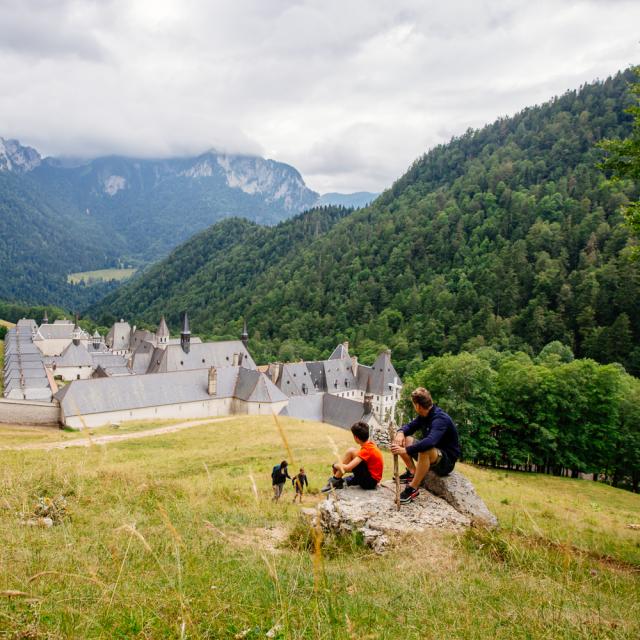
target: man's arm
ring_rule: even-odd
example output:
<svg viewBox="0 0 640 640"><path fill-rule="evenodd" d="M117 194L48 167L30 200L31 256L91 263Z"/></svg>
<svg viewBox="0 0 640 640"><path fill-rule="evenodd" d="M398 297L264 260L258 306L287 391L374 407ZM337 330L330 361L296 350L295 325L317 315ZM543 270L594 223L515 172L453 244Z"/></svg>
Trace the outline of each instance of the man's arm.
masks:
<svg viewBox="0 0 640 640"><path fill-rule="evenodd" d="M407 453L410 455L424 451L425 451L438 445L443 436L446 432L449 425L448 421L444 418L438 416L433 419L430 432L426 437L418 441L406 448Z"/></svg>
<svg viewBox="0 0 640 640"><path fill-rule="evenodd" d="M415 419L399 428L394 437L392 445L393 444L400 446L404 446L405 438L408 435L412 435L419 427L419 422L417 416Z"/></svg>

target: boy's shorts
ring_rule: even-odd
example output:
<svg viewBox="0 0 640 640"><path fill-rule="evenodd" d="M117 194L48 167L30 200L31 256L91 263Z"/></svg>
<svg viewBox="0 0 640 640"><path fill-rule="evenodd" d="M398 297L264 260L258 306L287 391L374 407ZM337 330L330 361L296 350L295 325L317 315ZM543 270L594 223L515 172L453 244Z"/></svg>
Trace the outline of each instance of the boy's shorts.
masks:
<svg viewBox="0 0 640 640"><path fill-rule="evenodd" d="M438 454L438 458L436 462L431 465L430 470L432 470L439 476L444 476L449 475L455 466L455 461L451 461L448 455L443 451L434 447ZM414 460L418 461L418 452L410 455Z"/></svg>
<svg viewBox="0 0 640 640"><path fill-rule="evenodd" d="M368 490L372 490L376 488L378 483L371 475L370 471L366 463L363 459L352 471L353 475L345 478L347 486L359 486L363 489Z"/></svg>

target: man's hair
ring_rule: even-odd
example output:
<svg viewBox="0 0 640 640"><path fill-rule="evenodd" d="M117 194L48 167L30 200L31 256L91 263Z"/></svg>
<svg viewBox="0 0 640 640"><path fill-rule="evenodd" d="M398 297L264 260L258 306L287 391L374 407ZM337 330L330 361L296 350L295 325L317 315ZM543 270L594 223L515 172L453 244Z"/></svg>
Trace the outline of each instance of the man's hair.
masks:
<svg viewBox="0 0 640 640"><path fill-rule="evenodd" d="M283 460L280 465L282 467L287 467L288 465L287 461L285 460Z"/></svg>
<svg viewBox="0 0 640 640"><path fill-rule="evenodd" d="M351 431L353 435L363 442L369 440L369 425L364 422L355 422L351 427Z"/></svg>
<svg viewBox="0 0 640 640"><path fill-rule="evenodd" d="M411 398L414 403L421 407L425 409L430 409L433 405L433 401L430 393L427 389L422 387L417 387L411 394Z"/></svg>

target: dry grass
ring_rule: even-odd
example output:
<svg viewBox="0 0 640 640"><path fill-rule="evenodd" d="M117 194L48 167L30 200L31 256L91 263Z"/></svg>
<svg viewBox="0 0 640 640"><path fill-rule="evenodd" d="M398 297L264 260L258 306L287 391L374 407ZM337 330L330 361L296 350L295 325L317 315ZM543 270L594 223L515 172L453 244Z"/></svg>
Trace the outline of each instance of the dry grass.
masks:
<svg viewBox="0 0 640 640"><path fill-rule="evenodd" d="M341 451L352 442L349 432L314 423L282 418L281 427L291 452L287 454L279 431L272 418L247 418L222 422L155 438L77 450L0 452L0 590L27 594L0 598L0 637L45 638L263 638L271 628L277 638L299 639L316 638L506 638L637 638L640 634L638 575L627 569L609 566L567 547L539 544L540 536L552 544L566 529L586 551L601 552L601 541L585 535L578 521L591 516L590 502L607 503L607 517L593 526L608 543L613 558L627 561L634 553L634 543L618 534L628 511L640 512L640 497L589 483L550 478L539 484L532 476L498 477L505 474L464 466L482 494L503 519L504 529L496 534L460 536L439 532L403 541L385 557L376 557L356 539L311 538L318 542L314 552L279 540L297 527L299 507L291 505L291 486L278 505L271 502L270 472L273 465L289 455L292 471L302 464L308 472L312 491L325 483L334 454L328 436ZM28 509L38 495L65 495L73 515L49 530L19 525L19 513ZM558 502L555 526L538 524L548 500ZM576 513L562 510L573 499ZM308 504L321 498L308 495Z"/></svg>
<svg viewBox="0 0 640 640"><path fill-rule="evenodd" d="M67 281L72 284L77 284L84 281L89 284L96 281L124 280L132 276L137 270L133 268L127 269L119 269L114 268L110 269L106 269L72 273L67 276Z"/></svg>

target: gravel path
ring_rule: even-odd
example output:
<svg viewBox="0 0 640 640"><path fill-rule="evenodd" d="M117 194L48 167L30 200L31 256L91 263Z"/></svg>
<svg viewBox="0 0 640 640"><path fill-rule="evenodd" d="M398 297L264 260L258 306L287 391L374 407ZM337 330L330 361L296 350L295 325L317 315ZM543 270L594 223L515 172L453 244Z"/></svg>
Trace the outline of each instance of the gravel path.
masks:
<svg viewBox="0 0 640 640"><path fill-rule="evenodd" d="M230 417L219 418L185 422L147 430L138 432L90 437L58 442L40 443L35 443L6 447L0 447L0 451L21 450L47 450L62 449L70 447L88 447L88 446L156 436L175 432L194 427L229 420Z"/></svg>

